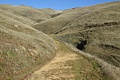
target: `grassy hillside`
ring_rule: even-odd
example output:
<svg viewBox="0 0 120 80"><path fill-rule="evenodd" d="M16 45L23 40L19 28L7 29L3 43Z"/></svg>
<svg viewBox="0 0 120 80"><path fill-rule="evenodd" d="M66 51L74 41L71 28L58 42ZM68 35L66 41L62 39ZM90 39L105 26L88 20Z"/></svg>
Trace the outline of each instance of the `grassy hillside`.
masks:
<svg viewBox="0 0 120 80"><path fill-rule="evenodd" d="M72 32L76 31L74 32L87 29L97 27L103 27L101 26L105 27L103 26L119 25L120 24L119 21L120 21L119 16L120 18L120 9L119 11L120 5L118 3L114 4L116 3L109 5L107 7L100 9L98 9L89 13L85 15L81 16L72 22L67 25L62 29L60 30L63 32L69 32L69 29L70 31L73 27L74 29L73 28L74 31Z"/></svg>
<svg viewBox="0 0 120 80"><path fill-rule="evenodd" d="M83 17L91 13L105 8L109 7L113 5L115 5L118 3L105 3L107 4L102 4L88 7L80 8L76 8L65 10L60 15L56 17L45 21L38 24L34 26L32 26L36 29L41 31L45 33L57 33L62 29L66 28L66 26L71 26L69 25L73 22L76 22L78 24L76 21L76 19L82 17L83 15ZM86 19L85 17L84 19Z"/></svg>
<svg viewBox="0 0 120 80"><path fill-rule="evenodd" d="M4 5L0 5L0 9L2 9L8 12L21 16L25 17L32 20L36 22L40 22L51 18L49 15L39 10L35 9L31 7L23 6L18 6Z"/></svg>
<svg viewBox="0 0 120 80"><path fill-rule="evenodd" d="M64 12L59 10L54 10L50 8L44 8L42 9L37 9L49 15L53 18L58 16Z"/></svg>
<svg viewBox="0 0 120 80"><path fill-rule="evenodd" d="M55 54L58 50L57 48L56 41L51 38L52 37L56 39L61 42L61 46L62 42L66 42L83 51L84 54L87 53L92 56L105 63L112 66L112 68L110 66L109 70L114 67L115 67L116 71L113 71L117 74L111 73L111 75L116 76L118 76L114 79L119 80L120 58L120 2L111 2L113 3L108 3L102 4L86 7L81 8L79 7L61 11L53 10L48 8L46 9L35 9L31 7L22 6L0 5L0 75L0 80L18 80L26 78L30 73L32 73L47 62L51 60L55 55ZM74 70L81 70L77 68L82 65L78 65L79 62L75 61L76 62L71 62L67 64L72 65ZM97 68L100 70L97 73L99 77L100 80L100 74L101 75L107 78L107 77L103 75L99 66L97 64ZM60 50L64 52L65 48L64 47L63 45ZM91 70L89 75L93 76ZM72 51L67 48L68 52L68 53ZM85 61L89 58L84 57ZM109 75L110 71L107 72L109 73L105 72ZM90 64L92 68L94 65ZM89 62L84 63L86 64L86 66ZM83 63L80 59L80 63ZM83 73L82 75L86 75L86 72L85 74ZM60 57L64 55L63 53ZM79 75L79 72L76 73ZM96 62L92 62L95 63L96 65ZM86 77L82 78L85 79ZM48 34L50 35L45 35Z"/></svg>
<svg viewBox="0 0 120 80"><path fill-rule="evenodd" d="M27 18L20 16L16 15L5 10L0 9L0 13L4 15L9 16L11 18L23 23L24 24L28 24L26 25L32 26L38 23L36 23L36 22Z"/></svg>
<svg viewBox="0 0 120 80"><path fill-rule="evenodd" d="M120 67L120 35L120 16L120 2L116 3L110 3L110 5L105 8L96 10L96 11L91 12L86 15L84 15L78 18L74 21L70 23L58 32L58 36L60 39L69 43L71 43L76 46L76 47L84 41L87 41L87 43L88 44L84 45L85 50L84 51L88 52L97 56L101 58L111 64L115 66Z"/></svg>
<svg viewBox="0 0 120 80"><path fill-rule="evenodd" d="M39 67L43 65L46 62L53 58L57 49L57 48L53 39L43 33L32 28L26 24L23 24L21 20L21 22L19 21L21 18L9 15L8 13L4 14L3 12L1 13L0 14L0 49L0 71L1 75L0 76L0 80L18 80L23 78L32 72L39 66Z"/></svg>

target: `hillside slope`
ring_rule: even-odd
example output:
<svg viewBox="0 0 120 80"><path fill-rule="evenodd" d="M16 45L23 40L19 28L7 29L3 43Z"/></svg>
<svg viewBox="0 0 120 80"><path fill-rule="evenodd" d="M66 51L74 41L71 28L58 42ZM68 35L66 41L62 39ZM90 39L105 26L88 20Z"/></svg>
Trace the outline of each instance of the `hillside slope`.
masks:
<svg viewBox="0 0 120 80"><path fill-rule="evenodd" d="M50 8L44 8L42 9L37 9L49 15L53 18L58 16L64 12L60 10L54 10Z"/></svg>
<svg viewBox="0 0 120 80"><path fill-rule="evenodd" d="M2 11L2 13L0 13L0 48L0 80L19 80L23 78L27 75L34 71L36 68L41 66L46 62L53 58L56 52L57 48L53 39L41 32L34 29L26 24L23 24L23 23L19 21L22 18L17 17L19 20L16 20L15 17L11 17L10 15L5 14L4 15Z"/></svg>
<svg viewBox="0 0 120 80"><path fill-rule="evenodd" d="M42 31L42 32L50 34L48 33L58 33L62 28L63 30L65 26L66 28L67 24L69 27L71 22L77 22L75 20L80 17L83 16L84 16L90 13L94 12L98 10L98 11L105 8L109 7L113 5L117 5L119 3L105 3L107 4L102 4L88 7L80 8L75 8L67 10L64 10L60 15L56 17L42 22L34 26L33 27L38 30Z"/></svg>
<svg viewBox="0 0 120 80"><path fill-rule="evenodd" d="M111 6L109 6L105 8L95 11L92 12L86 15L84 15L78 18L74 21L70 23L62 29L61 30L56 33L58 33L57 35L60 39L69 43L71 43L77 47L78 48L84 51L88 52L97 56L101 58L111 64L115 66L120 67L120 34L120 2L116 2L118 3L110 3ZM81 42L86 42L85 44ZM83 49L81 48L79 47L83 47ZM81 45L82 44L84 45Z"/></svg>
<svg viewBox="0 0 120 80"><path fill-rule="evenodd" d="M79 7L61 11L53 10L48 8L46 9L36 9L31 7L23 6L0 5L0 75L0 80L23 80L28 78L32 74L29 80L33 79L54 80L52 79L62 80L66 79L70 80L78 80L82 79L87 80L119 80L120 76L120 2L113 2L91 6L80 8ZM65 43L74 46L67 46L62 43Z"/></svg>
<svg viewBox="0 0 120 80"><path fill-rule="evenodd" d="M0 9L0 13L4 15L9 16L9 17L22 23L27 25L32 26L38 23L36 23L36 22L25 17L19 16L9 12L5 10Z"/></svg>
<svg viewBox="0 0 120 80"><path fill-rule="evenodd" d="M23 16L23 17L27 18L36 22L39 22L44 21L51 18L48 14L42 11L35 9L31 7L23 6L18 6L4 5L0 5L0 9L2 9L6 11L14 14L19 16Z"/></svg>

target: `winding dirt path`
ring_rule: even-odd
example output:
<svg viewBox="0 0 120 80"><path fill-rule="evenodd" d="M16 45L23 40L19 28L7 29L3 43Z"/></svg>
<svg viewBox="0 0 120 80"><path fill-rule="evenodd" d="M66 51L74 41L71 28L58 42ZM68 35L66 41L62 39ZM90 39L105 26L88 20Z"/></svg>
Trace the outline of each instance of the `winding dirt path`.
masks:
<svg viewBox="0 0 120 80"><path fill-rule="evenodd" d="M99 73L101 73L99 68L96 67L98 66L94 66L92 61L90 61L84 57L78 54L75 53L77 52L74 52L68 48L64 45L63 44L61 45L60 43L59 48L59 50L55 57L47 64L45 65L37 71L32 74L27 80L102 80L101 74Z"/></svg>
<svg viewBox="0 0 120 80"><path fill-rule="evenodd" d="M78 59L77 56L77 54L75 54L67 52L59 51L56 56L51 62L44 66L39 70L37 71L32 75L30 79L27 80L74 80L73 77L74 79L74 74L73 74L71 69L72 67L73 66L66 65L67 61L69 61L73 60L73 61L77 59Z"/></svg>

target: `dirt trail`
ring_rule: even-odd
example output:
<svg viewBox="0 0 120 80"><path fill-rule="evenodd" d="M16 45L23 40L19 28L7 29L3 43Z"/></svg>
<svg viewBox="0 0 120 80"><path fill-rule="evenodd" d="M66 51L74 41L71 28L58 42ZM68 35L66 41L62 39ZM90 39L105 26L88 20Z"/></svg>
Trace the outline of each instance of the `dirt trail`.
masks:
<svg viewBox="0 0 120 80"><path fill-rule="evenodd" d="M78 59L77 56L77 54L70 53L61 51L59 51L56 56L51 62L44 66L39 70L34 73L31 77L31 78L27 80L65 80L63 79L67 80L65 79L69 80L73 80L74 76L74 74L72 74L72 69L71 71L72 66L70 66L66 65L66 62L71 60L75 60Z"/></svg>
<svg viewBox="0 0 120 80"><path fill-rule="evenodd" d="M89 60L84 57L78 54L77 54L71 50L66 47L65 45L61 45L60 47L59 45L59 50L55 57L47 64L41 68L37 71L32 74L30 78L27 79L30 80L102 80L101 74L99 73L101 73L99 68L96 67L98 66L93 65L93 62L91 61L87 61Z"/></svg>

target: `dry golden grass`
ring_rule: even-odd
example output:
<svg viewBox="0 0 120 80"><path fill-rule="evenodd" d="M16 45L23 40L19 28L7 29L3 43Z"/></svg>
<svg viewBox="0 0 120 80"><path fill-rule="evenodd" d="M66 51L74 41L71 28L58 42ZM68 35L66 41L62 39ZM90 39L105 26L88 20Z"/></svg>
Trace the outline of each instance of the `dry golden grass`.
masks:
<svg viewBox="0 0 120 80"><path fill-rule="evenodd" d="M58 34L55 34L51 37L54 37L66 42L72 44L76 47L77 45L81 43L82 40L87 40L87 45L85 45L85 52L90 52L88 53L94 56L97 56L100 60L100 64L101 64L103 69L106 73L108 75L114 79L112 80L119 80L120 76L120 72L119 74L120 68L120 33L120 8L120 2L115 2L117 3L110 3L103 5L97 5L96 8L93 9L96 11L92 11L84 15L79 17L72 21L68 24L62 28L56 33ZM87 9L90 7L85 7L87 8L83 8L83 9ZM77 9L70 9L74 11ZM67 12L70 12L70 10L67 10ZM81 8L76 8L79 9ZM100 8L101 7L103 8ZM102 60L104 61L101 61Z"/></svg>
<svg viewBox="0 0 120 80"><path fill-rule="evenodd" d="M86 57L91 60L91 59L97 61L98 65L99 63L99 68L100 66L104 75L105 80L119 80L120 78L120 68L110 64L108 62L101 59L94 55L92 55L89 53L81 51L75 48L73 45L66 43L67 46L71 49L79 54L80 54ZM96 67L96 65L93 66Z"/></svg>
<svg viewBox="0 0 120 80"><path fill-rule="evenodd" d="M56 44L55 44L54 40L45 34L41 32L36 30L28 25L30 23L26 21L26 24L21 21L24 18L19 17L9 14L3 12L1 13L0 14L0 19L1 17L0 24L0 75L0 80L19 80L24 78L28 75L34 71L39 67L40 67L45 63L53 58L57 50Z"/></svg>
<svg viewBox="0 0 120 80"><path fill-rule="evenodd" d="M86 44L86 49L85 51L97 56L102 59L115 66L120 67L120 35L119 37L120 33L120 14L120 2L117 3L109 4L110 5L106 4L106 6L100 9L98 9L80 17L70 23L66 26L60 30L56 36L60 39L69 43L71 43L76 46L83 40L87 40L88 42L87 46ZM98 5L99 7L101 6L99 5Z"/></svg>
<svg viewBox="0 0 120 80"><path fill-rule="evenodd" d="M28 80L89 80L87 79L92 80L111 80L106 78L108 77L106 76L104 76L100 68L97 63L93 60L91 59L87 59L89 58L80 55L75 52L67 47L63 42L59 42L57 41L59 51L57 52L55 57L47 64L45 65L41 68L33 73L32 76L27 79Z"/></svg>
<svg viewBox="0 0 120 80"><path fill-rule="evenodd" d="M24 24L30 25L31 26L36 24L37 23L27 18L20 16L10 13L7 13L9 12L1 9L0 8L0 13L11 18L23 23Z"/></svg>
<svg viewBox="0 0 120 80"><path fill-rule="evenodd" d="M22 16L26 18L30 19L36 22L40 22L51 18L49 15L43 12L38 10L31 7L21 6L8 6L10 7L3 5L2 6L1 4L0 9L6 10L8 12L12 13L16 15Z"/></svg>
<svg viewBox="0 0 120 80"><path fill-rule="evenodd" d="M77 8L66 10L63 11L61 15L60 13L60 15L56 17L45 21L38 24L34 26L32 26L36 29L41 31L45 33L59 33L57 32L62 31L67 28L69 30L66 32L70 32L71 28L75 27L74 29L72 29L73 30L75 29L76 30L81 30L77 28L76 27L76 26L79 27L77 26L81 27L83 24L87 24L85 23L86 21L88 25L90 19L91 21L91 19L94 20L90 17L96 18L97 17L96 11L99 11L100 11L100 13L98 12L99 14L103 11L102 10L109 8L111 6L120 5L117 3L110 3L108 4L104 4L92 6L83 8ZM90 15L95 15L92 13L95 13L96 15L95 17ZM99 16L98 16L101 22L102 18L101 20ZM92 22L96 21L98 20L95 20ZM81 25L81 26L79 25L80 23ZM106 12L105 10L104 13ZM87 19L89 20L86 20ZM99 20L98 21L99 23Z"/></svg>
<svg viewBox="0 0 120 80"><path fill-rule="evenodd" d="M86 73L79 74L79 67L88 69L90 79L92 80L96 79L107 78L104 80L110 80L110 76L115 80L119 80L120 75L119 71L120 67L120 20L120 2L114 2L112 3L101 4L89 7L79 8L75 8L62 11L58 11L49 9L35 9L31 7L22 6L0 5L0 60L0 79L5 80L17 80L25 78L31 73L36 70L48 61L49 61L54 57L56 52L58 51L57 46L54 40L47 35L41 32L49 33L47 34L52 33L51 37L74 45L75 47L79 44L80 44L82 40L87 40L87 45L85 45L85 49L84 51L90 53L88 54L83 53L85 52L80 52L82 55L87 56L91 58L95 58L98 62L101 67L105 72L106 73L105 77L102 76L101 71L99 67L94 60L89 63L89 58L84 57L84 59L80 60L70 61L66 62L66 64L72 66L72 69L74 69L76 74L76 79L78 80L81 75L85 76L81 79L85 79L87 80ZM69 49L65 49L67 48L61 43L61 49L62 53L66 52L68 53L73 52ZM92 74L91 68L94 69L98 68L96 72L96 69ZM94 75L98 78L94 78L93 76ZM85 67L81 66L82 65L86 66ZM77 65L80 63L81 65ZM85 64L82 63L85 62Z"/></svg>

